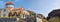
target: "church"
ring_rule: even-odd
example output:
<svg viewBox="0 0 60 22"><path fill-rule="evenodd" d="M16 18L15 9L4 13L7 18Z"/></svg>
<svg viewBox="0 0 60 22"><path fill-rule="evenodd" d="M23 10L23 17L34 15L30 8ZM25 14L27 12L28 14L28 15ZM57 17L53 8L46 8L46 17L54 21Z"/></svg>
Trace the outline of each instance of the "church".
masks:
<svg viewBox="0 0 60 22"><path fill-rule="evenodd" d="M7 7L0 9L0 17L14 17L15 16L16 17L21 16L22 17L26 15L29 15L29 11L28 13L23 7L18 8L14 8L14 3L12 2L6 2L5 6Z"/></svg>

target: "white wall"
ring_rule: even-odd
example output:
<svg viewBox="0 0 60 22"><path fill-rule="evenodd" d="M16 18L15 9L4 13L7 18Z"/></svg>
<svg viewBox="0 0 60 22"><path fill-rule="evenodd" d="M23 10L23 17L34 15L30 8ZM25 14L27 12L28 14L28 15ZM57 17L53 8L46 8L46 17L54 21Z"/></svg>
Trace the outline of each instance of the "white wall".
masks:
<svg viewBox="0 0 60 22"><path fill-rule="evenodd" d="M42 19L41 19L37 17L36 20L37 18L37 22L42 22Z"/></svg>

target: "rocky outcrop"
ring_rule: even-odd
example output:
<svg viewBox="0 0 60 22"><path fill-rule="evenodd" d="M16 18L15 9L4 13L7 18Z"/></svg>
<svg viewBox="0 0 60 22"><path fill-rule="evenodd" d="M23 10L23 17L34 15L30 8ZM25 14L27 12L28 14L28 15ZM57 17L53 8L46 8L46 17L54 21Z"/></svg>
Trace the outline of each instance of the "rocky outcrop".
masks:
<svg viewBox="0 0 60 22"><path fill-rule="evenodd" d="M37 14L37 17L41 19L45 19L45 17L41 14Z"/></svg>
<svg viewBox="0 0 60 22"><path fill-rule="evenodd" d="M55 9L57 10L54 10L49 13L47 18L48 22L60 22L60 9Z"/></svg>

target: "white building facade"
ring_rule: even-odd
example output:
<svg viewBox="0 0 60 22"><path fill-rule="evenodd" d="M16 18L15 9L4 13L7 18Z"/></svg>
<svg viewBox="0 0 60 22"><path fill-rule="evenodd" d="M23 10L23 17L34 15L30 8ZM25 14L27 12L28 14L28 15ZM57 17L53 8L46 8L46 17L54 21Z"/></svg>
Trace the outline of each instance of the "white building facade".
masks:
<svg viewBox="0 0 60 22"><path fill-rule="evenodd" d="M0 17L4 17L15 16L21 16L22 17L24 13L24 17L25 19L25 15L29 15L29 11L28 13L24 8L14 8L14 6L13 2L7 2L6 5L6 7L2 9L0 9Z"/></svg>

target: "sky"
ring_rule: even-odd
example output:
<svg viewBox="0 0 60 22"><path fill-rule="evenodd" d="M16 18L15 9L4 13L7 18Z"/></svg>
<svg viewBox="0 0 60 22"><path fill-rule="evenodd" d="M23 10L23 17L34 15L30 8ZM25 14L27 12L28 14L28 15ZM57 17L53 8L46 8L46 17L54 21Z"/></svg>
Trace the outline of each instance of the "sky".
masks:
<svg viewBox="0 0 60 22"><path fill-rule="evenodd" d="M13 0L11 1L15 3L14 4L15 8L18 8L22 6L27 10L30 10L35 12L38 13L42 14L46 17L47 17L49 12L51 12L51 11L56 9L60 9L60 0ZM6 2L10 1L8 0L0 0L0 9L5 8L5 6Z"/></svg>

